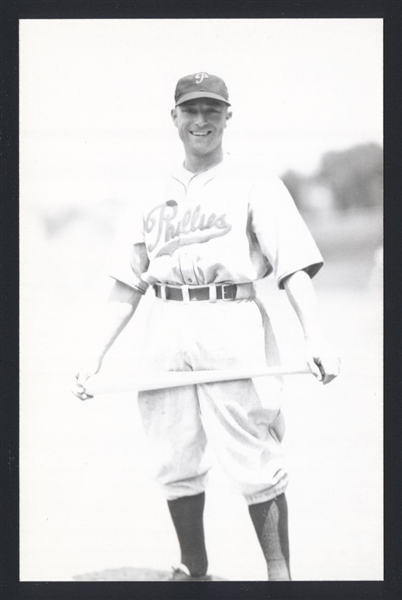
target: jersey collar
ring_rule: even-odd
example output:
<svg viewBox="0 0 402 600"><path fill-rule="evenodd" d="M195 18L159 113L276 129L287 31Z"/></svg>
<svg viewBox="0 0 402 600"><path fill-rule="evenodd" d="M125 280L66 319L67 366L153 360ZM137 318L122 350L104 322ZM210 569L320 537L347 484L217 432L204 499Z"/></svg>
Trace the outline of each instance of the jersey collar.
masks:
<svg viewBox="0 0 402 600"><path fill-rule="evenodd" d="M215 178L217 174L221 171L228 161L230 156L225 152L222 162L208 170L195 174L185 168L183 164L171 171L171 176L180 182L187 187L192 180L197 178L197 183L204 185L209 181Z"/></svg>

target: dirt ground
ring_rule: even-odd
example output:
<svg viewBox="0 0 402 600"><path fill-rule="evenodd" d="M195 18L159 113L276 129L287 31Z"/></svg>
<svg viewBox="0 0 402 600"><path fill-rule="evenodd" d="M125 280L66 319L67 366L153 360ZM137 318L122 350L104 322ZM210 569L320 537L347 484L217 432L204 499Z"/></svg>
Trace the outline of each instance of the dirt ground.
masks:
<svg viewBox="0 0 402 600"><path fill-rule="evenodd" d="M134 580L139 569L167 571L178 559L178 547L165 502L155 484L149 479L146 446L134 398L131 394L107 395L82 403L69 392L71 379L90 340L102 286L95 281L91 290L83 284L86 274L77 265L90 262L87 254L79 254L85 244L77 249L75 263L64 259L64 270L54 266L69 246L60 244L46 258L46 246L29 258L22 281L21 342L21 581L63 581L126 578ZM288 377L282 406L287 420L285 447L290 478L288 493L292 575L294 580L382 580L382 313L380 289L361 284L347 287L321 285L317 276L317 288L326 332L342 356L342 377L324 388L307 376ZM234 495L217 465L212 469L207 496L205 523L211 573L228 580L265 580L265 567L243 498ZM284 296L265 281L259 290L271 312L286 364L303 362L303 344L299 326ZM140 349L150 297L146 299L110 354L104 367L111 372L131 370ZM366 257L366 269L372 257Z"/></svg>

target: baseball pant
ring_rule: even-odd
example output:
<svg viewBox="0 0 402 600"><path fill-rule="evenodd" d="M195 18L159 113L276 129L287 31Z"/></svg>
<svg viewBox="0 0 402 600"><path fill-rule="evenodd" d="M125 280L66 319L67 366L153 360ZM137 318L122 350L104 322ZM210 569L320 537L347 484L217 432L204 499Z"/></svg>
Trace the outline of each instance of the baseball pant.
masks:
<svg viewBox="0 0 402 600"><path fill-rule="evenodd" d="M229 477L234 488L245 497L247 504L259 503L274 498L286 489L288 480L280 443L284 433L284 420L280 410L281 384L277 378L268 377L253 380L249 379L140 392L138 398L141 417L148 437L155 479L161 485L168 500L201 493L205 489L208 470L211 466L206 454L207 442L212 448L223 470ZM275 346L272 339L267 341L263 333L273 335L261 306L254 300L203 302L166 301L156 298L149 317L147 341L144 351L144 369L167 371L183 371L267 366L266 350Z"/></svg>

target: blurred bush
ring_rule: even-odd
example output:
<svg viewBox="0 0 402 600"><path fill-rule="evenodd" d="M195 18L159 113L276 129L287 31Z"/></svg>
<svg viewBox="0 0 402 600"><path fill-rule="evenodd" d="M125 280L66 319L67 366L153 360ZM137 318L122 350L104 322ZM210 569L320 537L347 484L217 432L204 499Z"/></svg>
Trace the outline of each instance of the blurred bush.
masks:
<svg viewBox="0 0 402 600"><path fill-rule="evenodd" d="M382 278L381 271L378 265L382 262L381 253L383 233L382 227L383 177L383 150L378 144L369 143L354 146L343 151L329 151L322 156L318 169L314 174L306 176L289 169L282 177L300 211L303 215L326 261L326 267L317 279L317 284L326 290L337 288L366 290L375 287L380 289Z"/></svg>
<svg viewBox="0 0 402 600"><path fill-rule="evenodd" d="M377 143L369 143L354 146L344 151L331 151L324 154L316 173L310 176L304 176L291 169L281 176L301 211L330 210L346 211L377 207L382 205L383 193L383 150Z"/></svg>

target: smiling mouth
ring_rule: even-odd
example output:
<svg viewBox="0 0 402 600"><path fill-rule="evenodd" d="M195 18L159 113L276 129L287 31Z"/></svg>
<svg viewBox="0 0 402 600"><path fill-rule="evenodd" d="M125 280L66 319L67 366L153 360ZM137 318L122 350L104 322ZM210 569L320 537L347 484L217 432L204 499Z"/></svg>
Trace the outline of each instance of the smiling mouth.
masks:
<svg viewBox="0 0 402 600"><path fill-rule="evenodd" d="M191 134L196 137L205 137L207 136L212 132L208 131L204 132L200 132L190 131Z"/></svg>

